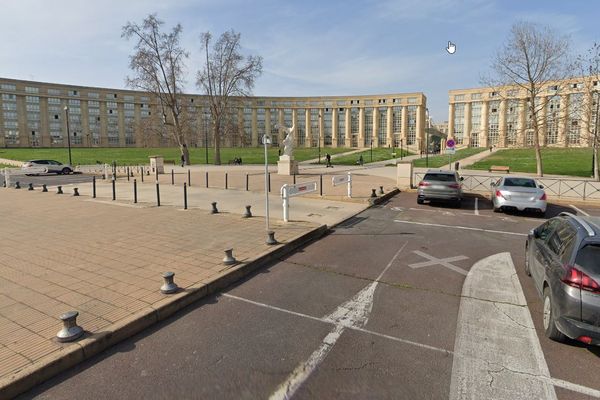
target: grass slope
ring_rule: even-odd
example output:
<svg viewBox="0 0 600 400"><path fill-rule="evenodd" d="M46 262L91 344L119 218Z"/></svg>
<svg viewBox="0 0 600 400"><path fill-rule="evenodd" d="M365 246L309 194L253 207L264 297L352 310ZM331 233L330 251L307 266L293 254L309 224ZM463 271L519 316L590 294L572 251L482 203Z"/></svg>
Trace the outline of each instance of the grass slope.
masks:
<svg viewBox="0 0 600 400"><path fill-rule="evenodd" d="M450 156L445 154L433 156L429 156L428 167L431 168L438 168L442 166L447 165L449 161L453 163L457 161L481 152L489 149L483 148L465 148L460 150L457 150L455 154ZM413 167L426 167L427 162L424 156L423 158L419 159L413 161Z"/></svg>
<svg viewBox="0 0 600 400"><path fill-rule="evenodd" d="M357 161L362 154L364 164L380 161L395 159L400 159L400 148L394 148L395 156L392 156L392 148L373 148L372 153L372 159L371 156L371 149L345 156L341 156L332 160L333 165L356 165ZM404 150L403 150L403 157L412 154ZM321 163L324 163L323 159Z"/></svg>

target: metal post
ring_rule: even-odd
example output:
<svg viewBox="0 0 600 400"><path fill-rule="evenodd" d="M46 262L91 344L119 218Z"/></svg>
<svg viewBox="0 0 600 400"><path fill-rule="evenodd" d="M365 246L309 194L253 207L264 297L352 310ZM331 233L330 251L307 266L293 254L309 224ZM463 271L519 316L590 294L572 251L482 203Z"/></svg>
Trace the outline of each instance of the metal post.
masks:
<svg viewBox="0 0 600 400"><path fill-rule="evenodd" d="M373 160L373 140L371 136L370 145L370 161L372 164Z"/></svg>
<svg viewBox="0 0 600 400"><path fill-rule="evenodd" d="M271 192L271 182L270 173L268 173L268 191Z"/></svg>
<svg viewBox="0 0 600 400"><path fill-rule="evenodd" d="M228 174L226 171L225 176L225 188L227 191L228 187Z"/></svg>
<svg viewBox="0 0 600 400"><path fill-rule="evenodd" d="M174 171L172 168L171 175L172 185L174 185Z"/></svg>
<svg viewBox="0 0 600 400"><path fill-rule="evenodd" d="M137 181L135 178L133 182L134 192L134 203L137 203Z"/></svg>
<svg viewBox="0 0 600 400"><path fill-rule="evenodd" d="M320 196L323 196L323 177L321 173L320 175L320 185L319 183L320 191Z"/></svg>
<svg viewBox="0 0 600 400"><path fill-rule="evenodd" d="M127 180L129 183L130 179L130 175L129 170L130 172L129 166L126 167L127 176Z"/></svg>
<svg viewBox="0 0 600 400"><path fill-rule="evenodd" d="M295 186L296 182L296 174L293 174L293 183Z"/></svg>
<svg viewBox="0 0 600 400"><path fill-rule="evenodd" d="M187 185L184 181L184 188L183 186L184 192L184 210L187 210Z"/></svg>
<svg viewBox="0 0 600 400"><path fill-rule="evenodd" d="M92 184L93 188L93 198L96 198L96 178L97 177L93 176Z"/></svg>
<svg viewBox="0 0 600 400"><path fill-rule="evenodd" d="M160 195L159 184L160 183L156 182L156 186L157 202L157 206L160 207Z"/></svg>
<svg viewBox="0 0 600 400"><path fill-rule="evenodd" d="M350 172L348 172L348 176L347 191L348 198L351 198L352 196L352 176Z"/></svg>
<svg viewBox="0 0 600 400"><path fill-rule="evenodd" d="M209 186L209 176L208 172L209 171L205 172L205 176L206 188L210 187Z"/></svg>
<svg viewBox="0 0 600 400"><path fill-rule="evenodd" d="M188 186L192 187L191 186L191 172L189 168L188 170Z"/></svg>
<svg viewBox="0 0 600 400"><path fill-rule="evenodd" d="M287 184L284 184L281 189L282 196L283 200L283 218L284 222L288 222L289 220L289 200L287 188Z"/></svg>
<svg viewBox="0 0 600 400"><path fill-rule="evenodd" d="M268 232L270 231L269 224L269 200L268 193L270 190L270 176L268 172L268 162L267 145L270 140L266 133L263 137L264 153L264 159L265 173L264 180L265 188L264 186L265 192L265 203L266 219L265 217L266 223L266 231Z"/></svg>
<svg viewBox="0 0 600 400"><path fill-rule="evenodd" d="M113 201L116 200L116 194L115 179L113 175L112 182L112 199Z"/></svg>
<svg viewBox="0 0 600 400"><path fill-rule="evenodd" d="M68 143L69 165L72 166L71 147L69 123L68 106L65 106L64 108L66 119L67 136L68 142Z"/></svg>
<svg viewBox="0 0 600 400"><path fill-rule="evenodd" d="M141 180L143 184L144 181L144 168L145 167L141 166Z"/></svg>
<svg viewBox="0 0 600 400"><path fill-rule="evenodd" d="M246 174L246 191L250 190L249 189L249 174Z"/></svg>

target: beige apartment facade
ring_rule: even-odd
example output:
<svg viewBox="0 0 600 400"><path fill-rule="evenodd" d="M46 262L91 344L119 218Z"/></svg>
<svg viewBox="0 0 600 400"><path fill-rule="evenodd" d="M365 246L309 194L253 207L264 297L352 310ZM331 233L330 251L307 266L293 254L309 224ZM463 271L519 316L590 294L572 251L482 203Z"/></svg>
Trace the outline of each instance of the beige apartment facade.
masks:
<svg viewBox="0 0 600 400"><path fill-rule="evenodd" d="M162 147L175 145L169 134L170 124L162 118L162 112L153 96L145 92L6 79L0 78L0 147L64 147L68 146L67 125L71 147ZM426 98L422 92L378 95L308 97L258 97L236 98L227 118L226 133L223 142L228 147L260 147L262 135L271 134L273 146L278 146L283 139L283 126L295 126L294 140L297 147L349 147L357 148L376 147L405 147L418 150L424 147ZM187 139L191 146L200 147L213 145L210 113L206 99L203 95L185 94L182 98L185 114Z"/></svg>
<svg viewBox="0 0 600 400"><path fill-rule="evenodd" d="M453 90L449 92L448 137L454 139L459 146L480 147L519 148L534 146L533 120L530 103L525 90L515 87L503 87L499 88L483 87L481 88ZM595 105L598 101L600 88L597 81L590 78L579 78L545 84L536 98L540 145L551 147L586 147L591 145L597 113Z"/></svg>

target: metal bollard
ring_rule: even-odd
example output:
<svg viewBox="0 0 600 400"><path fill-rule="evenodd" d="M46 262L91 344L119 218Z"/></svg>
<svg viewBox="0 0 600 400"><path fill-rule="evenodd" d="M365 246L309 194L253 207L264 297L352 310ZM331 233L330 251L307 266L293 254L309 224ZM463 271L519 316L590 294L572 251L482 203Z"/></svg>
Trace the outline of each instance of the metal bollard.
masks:
<svg viewBox="0 0 600 400"><path fill-rule="evenodd" d="M184 181L183 191L184 189L184 210L187 210L188 206L187 199L187 185Z"/></svg>
<svg viewBox="0 0 600 400"><path fill-rule="evenodd" d="M174 185L174 170L172 169L171 173L171 177L172 185Z"/></svg>
<svg viewBox="0 0 600 400"><path fill-rule="evenodd" d="M42 192L48 192L47 186L46 184L42 184Z"/></svg>
<svg viewBox="0 0 600 400"><path fill-rule="evenodd" d="M275 238L275 232L273 231L268 231L267 234L268 236L266 242L267 245L273 245L278 244L277 240Z"/></svg>
<svg viewBox="0 0 600 400"><path fill-rule="evenodd" d="M126 168L127 178L128 183L130 180L130 176L129 172L130 172L129 166Z"/></svg>
<svg viewBox="0 0 600 400"><path fill-rule="evenodd" d="M33 191L34 190L33 183L29 183L28 185L28 189L29 191Z"/></svg>
<svg viewBox="0 0 600 400"><path fill-rule="evenodd" d="M323 196L323 177L321 173L320 175L320 185L319 183L320 191L320 196Z"/></svg>
<svg viewBox="0 0 600 400"><path fill-rule="evenodd" d="M378 187L380 188L379 194L384 194L383 186Z"/></svg>
<svg viewBox="0 0 600 400"><path fill-rule="evenodd" d="M93 194L93 198L96 198L96 178L97 177L93 176L92 183Z"/></svg>
<svg viewBox="0 0 600 400"><path fill-rule="evenodd" d="M372 192L370 197L372 198L376 198L377 197L376 190L377 189L372 189Z"/></svg>
<svg viewBox="0 0 600 400"><path fill-rule="evenodd" d="M174 272L165 272L162 276L164 280L164 282L160 289L161 293L166 294L171 294L177 292L179 288L178 287L176 283L174 281Z"/></svg>
<svg viewBox="0 0 600 400"><path fill-rule="evenodd" d="M113 176L112 183L112 200L115 201L116 199L116 185L114 177Z"/></svg>
<svg viewBox="0 0 600 400"><path fill-rule="evenodd" d="M156 186L157 202L157 206L160 207L160 195L159 184L157 181Z"/></svg>
<svg viewBox="0 0 600 400"><path fill-rule="evenodd" d="M205 176L206 188L210 187L209 186L209 178L208 180L209 176L208 171L205 174Z"/></svg>
<svg viewBox="0 0 600 400"><path fill-rule="evenodd" d="M21 182L17 181L15 183L15 189L21 189L20 183Z"/></svg>
<svg viewBox="0 0 600 400"><path fill-rule="evenodd" d="M80 196L79 191L78 193L78 188L76 187L74 188L73 189L73 196Z"/></svg>
<svg viewBox="0 0 600 400"><path fill-rule="evenodd" d="M243 213L243 218L248 218L252 217L251 209L251 205L247 205L245 206L246 210L244 214Z"/></svg>
<svg viewBox="0 0 600 400"><path fill-rule="evenodd" d="M63 194L62 186L57 186L57 194Z"/></svg>
<svg viewBox="0 0 600 400"><path fill-rule="evenodd" d="M142 165L141 170L141 181L143 184L144 180L144 168Z"/></svg>
<svg viewBox="0 0 600 400"><path fill-rule="evenodd" d="M76 324L76 319L79 314L77 311L69 311L59 316L63 323L63 328L58 332L56 336L56 340L61 343L74 341L79 338L84 334L84 330Z"/></svg>
<svg viewBox="0 0 600 400"><path fill-rule="evenodd" d="M215 214L220 212L218 210L217 207L217 202L213 202L211 203L212 207L211 214Z"/></svg>
<svg viewBox="0 0 600 400"><path fill-rule="evenodd" d="M188 168L188 186L191 187L191 172Z"/></svg>
<svg viewBox="0 0 600 400"><path fill-rule="evenodd" d="M293 174L293 183L295 186L296 182L296 174Z"/></svg>
<svg viewBox="0 0 600 400"><path fill-rule="evenodd" d="M134 204L137 203L137 181L135 178L133 182L134 192Z"/></svg>
<svg viewBox="0 0 600 400"><path fill-rule="evenodd" d="M268 191L270 194L271 190L271 175L269 171L268 176Z"/></svg>
<svg viewBox="0 0 600 400"><path fill-rule="evenodd" d="M246 174L246 191L250 190L249 189L249 174Z"/></svg>
<svg viewBox="0 0 600 400"><path fill-rule="evenodd" d="M226 265L232 265L236 263L237 261L232 254L233 250L232 248L224 250L225 256L223 259L223 264Z"/></svg>
<svg viewBox="0 0 600 400"><path fill-rule="evenodd" d="M227 191L228 187L228 173L225 173L225 188Z"/></svg>

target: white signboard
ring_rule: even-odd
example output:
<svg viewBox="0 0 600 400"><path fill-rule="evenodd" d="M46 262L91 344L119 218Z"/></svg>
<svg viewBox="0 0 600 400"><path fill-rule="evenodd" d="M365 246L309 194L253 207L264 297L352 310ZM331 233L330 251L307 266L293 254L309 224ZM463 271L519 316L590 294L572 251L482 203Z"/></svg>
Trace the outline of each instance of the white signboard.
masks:
<svg viewBox="0 0 600 400"><path fill-rule="evenodd" d="M453 155L454 155L456 150L454 149L456 148L452 147L450 148L446 148L446 154Z"/></svg>
<svg viewBox="0 0 600 400"><path fill-rule="evenodd" d="M309 193L316 192L317 190L317 181L313 182L309 182L299 183L295 185L288 185L286 188L287 196L290 197L301 195Z"/></svg>
<svg viewBox="0 0 600 400"><path fill-rule="evenodd" d="M336 186L350 182L350 175L338 175L332 177L332 185L335 186Z"/></svg>

